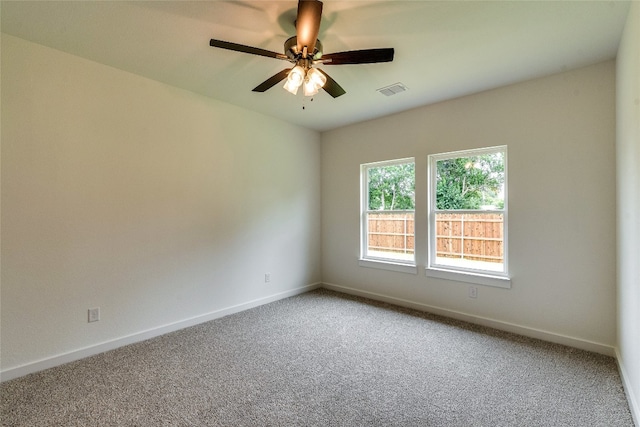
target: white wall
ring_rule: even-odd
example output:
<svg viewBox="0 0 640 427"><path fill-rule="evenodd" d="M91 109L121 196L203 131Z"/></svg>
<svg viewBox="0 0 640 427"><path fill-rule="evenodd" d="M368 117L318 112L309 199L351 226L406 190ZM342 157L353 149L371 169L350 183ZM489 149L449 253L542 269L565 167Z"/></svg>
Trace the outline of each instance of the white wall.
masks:
<svg viewBox="0 0 640 427"><path fill-rule="evenodd" d="M618 358L631 408L634 415L636 424L640 426L640 188L640 3L633 2L618 53L617 64L617 211L618 237L617 243L618 265L617 272L618 286Z"/></svg>
<svg viewBox="0 0 640 427"><path fill-rule="evenodd" d="M320 134L13 37L2 35L2 207L1 370L17 374L45 366L48 359L82 350L182 321L197 322L194 317L251 305L291 294L320 281ZM102 319L96 323L87 323L87 308L100 306ZM264 284L264 272L271 272L272 283Z"/></svg>
<svg viewBox="0 0 640 427"><path fill-rule="evenodd" d="M322 135L323 281L335 288L387 300L610 354L616 342L615 229L615 64L610 61L596 65L429 106L327 132ZM427 203L426 169L428 154L497 145L508 145L509 191L509 249L512 289L479 286L477 299L468 299L468 284L425 277L424 270L427 257L426 207ZM418 275L359 267L359 164L405 157L416 157L416 199Z"/></svg>

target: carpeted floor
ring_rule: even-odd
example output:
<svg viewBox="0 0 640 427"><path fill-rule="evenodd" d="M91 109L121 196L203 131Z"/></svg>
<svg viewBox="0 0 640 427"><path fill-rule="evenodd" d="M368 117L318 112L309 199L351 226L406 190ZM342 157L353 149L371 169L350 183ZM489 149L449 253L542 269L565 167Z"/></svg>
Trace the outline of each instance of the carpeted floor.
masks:
<svg viewBox="0 0 640 427"><path fill-rule="evenodd" d="M2 426L465 426L634 426L614 359L608 357L324 290L317 290L18 379L0 385Z"/></svg>

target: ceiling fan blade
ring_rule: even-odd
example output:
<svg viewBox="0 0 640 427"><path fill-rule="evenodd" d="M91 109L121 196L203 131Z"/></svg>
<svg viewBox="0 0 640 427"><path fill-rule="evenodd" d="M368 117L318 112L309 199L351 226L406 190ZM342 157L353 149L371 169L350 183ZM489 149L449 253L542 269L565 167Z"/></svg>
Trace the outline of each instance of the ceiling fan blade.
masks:
<svg viewBox="0 0 640 427"><path fill-rule="evenodd" d="M324 71L318 68L315 68L319 71L326 77L326 82L323 88L330 95L334 98L336 98L346 93L344 89Z"/></svg>
<svg viewBox="0 0 640 427"><path fill-rule="evenodd" d="M323 65L329 65L358 64L374 63L389 62L393 61L394 55L394 48L383 48L379 49L372 49L349 51L335 53L325 54L322 55ZM331 60L327 62L323 61L329 59Z"/></svg>
<svg viewBox="0 0 640 427"><path fill-rule="evenodd" d="M306 46L309 57L313 54L319 32L323 3L318 0L299 0L298 5L296 25L297 46L298 52L303 53Z"/></svg>
<svg viewBox="0 0 640 427"><path fill-rule="evenodd" d="M251 91L258 92L264 92L277 84L286 78L291 70L291 68L283 70L266 80Z"/></svg>
<svg viewBox="0 0 640 427"><path fill-rule="evenodd" d="M286 55L254 47L239 44L215 39L210 39L210 46L229 50L239 52L268 57L287 60Z"/></svg>

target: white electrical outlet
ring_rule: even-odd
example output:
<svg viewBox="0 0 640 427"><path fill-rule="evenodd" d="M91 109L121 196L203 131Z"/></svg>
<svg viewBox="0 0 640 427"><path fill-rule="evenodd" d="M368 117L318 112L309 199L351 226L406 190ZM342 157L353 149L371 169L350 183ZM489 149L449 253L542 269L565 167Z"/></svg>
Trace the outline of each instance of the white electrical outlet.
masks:
<svg viewBox="0 0 640 427"><path fill-rule="evenodd" d="M476 286L470 286L468 290L468 294L469 298L473 298L474 299L478 297L478 290Z"/></svg>
<svg viewBox="0 0 640 427"><path fill-rule="evenodd" d="M271 281L271 273L265 273L264 278L265 283L270 283Z"/></svg>
<svg viewBox="0 0 640 427"><path fill-rule="evenodd" d="M100 320L100 309L99 307L97 308L92 308L88 309L88 322L95 322Z"/></svg>

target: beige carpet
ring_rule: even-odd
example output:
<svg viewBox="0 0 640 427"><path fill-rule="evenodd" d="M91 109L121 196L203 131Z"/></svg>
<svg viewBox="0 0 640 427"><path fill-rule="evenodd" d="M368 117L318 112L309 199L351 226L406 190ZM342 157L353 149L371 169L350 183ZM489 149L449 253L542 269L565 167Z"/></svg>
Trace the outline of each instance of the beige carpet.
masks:
<svg viewBox="0 0 640 427"><path fill-rule="evenodd" d="M2 384L0 388L2 426L462 426L633 426L614 358L513 335L325 290L319 290L277 302Z"/></svg>

